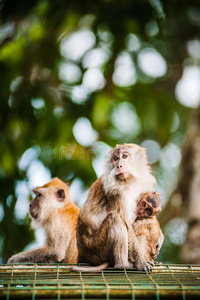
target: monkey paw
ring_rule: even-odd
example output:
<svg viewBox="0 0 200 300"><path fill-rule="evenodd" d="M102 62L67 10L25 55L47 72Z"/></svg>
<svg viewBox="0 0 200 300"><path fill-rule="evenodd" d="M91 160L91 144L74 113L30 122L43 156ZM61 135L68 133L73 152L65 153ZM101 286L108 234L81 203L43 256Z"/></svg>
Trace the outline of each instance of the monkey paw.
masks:
<svg viewBox="0 0 200 300"><path fill-rule="evenodd" d="M153 267L154 267L154 263L151 262L146 260L147 259L145 259L141 260L135 261L135 266L137 270L142 271L150 272Z"/></svg>

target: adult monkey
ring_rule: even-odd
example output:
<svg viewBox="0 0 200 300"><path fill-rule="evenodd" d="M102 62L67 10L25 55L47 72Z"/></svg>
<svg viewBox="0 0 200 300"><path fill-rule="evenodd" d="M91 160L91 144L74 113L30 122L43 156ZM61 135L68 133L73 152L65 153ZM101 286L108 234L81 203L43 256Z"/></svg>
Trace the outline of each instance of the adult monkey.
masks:
<svg viewBox="0 0 200 300"><path fill-rule="evenodd" d="M30 203L29 208L29 213L32 219L33 225L44 228L46 236L46 242L42 247L16 254L10 257L7 264L24 263L57 263L61 262L68 263L77 263L78 252L76 238L76 227L79 209L76 205L72 203L67 185L63 181L58 178L53 178L50 182L40 187L33 189L35 197Z"/></svg>
<svg viewBox="0 0 200 300"><path fill-rule="evenodd" d="M135 266L137 270L142 270L149 271L153 267L153 263L147 261L142 252L133 230L133 223L135 219L135 212L138 199L141 193L151 191L156 181L154 177L151 173L151 168L148 162L145 149L135 144L118 145L107 154L105 164L106 169L104 173L98 180L94 182L89 191L88 198L80 210L77 227L78 262L83 263L89 263L96 267L79 267L75 266L70 269L77 271L99 271L111 266L115 268L131 268Z"/></svg>

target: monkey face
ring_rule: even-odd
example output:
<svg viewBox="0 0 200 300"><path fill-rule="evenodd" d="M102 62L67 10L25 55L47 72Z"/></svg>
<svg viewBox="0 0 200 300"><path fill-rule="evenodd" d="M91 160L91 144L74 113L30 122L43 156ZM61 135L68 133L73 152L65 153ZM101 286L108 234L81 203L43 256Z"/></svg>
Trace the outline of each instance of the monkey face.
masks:
<svg viewBox="0 0 200 300"><path fill-rule="evenodd" d="M29 213L32 218L36 219L38 217L38 213L41 208L40 207L40 197L43 195L40 193L35 191L36 197L30 202L29 207Z"/></svg>
<svg viewBox="0 0 200 300"><path fill-rule="evenodd" d="M36 222L40 223L46 220L55 210L63 208L70 200L69 192L67 187L66 184L59 179L55 178L45 185L44 186L33 189L34 195L35 193L35 198L30 202L29 209L29 213L33 220L38 221Z"/></svg>
<svg viewBox="0 0 200 300"><path fill-rule="evenodd" d="M161 210L161 203L160 194L157 194L156 192L153 192L149 193L145 193L143 194L141 199L138 204L136 211L136 215L138 219L146 218L149 217L153 216Z"/></svg>
<svg viewBox="0 0 200 300"><path fill-rule="evenodd" d="M133 144L124 144L122 145L117 145L116 148L112 149L108 154L106 158L106 165L108 173L110 173L112 178L113 177L119 181L124 181L128 179L142 177L140 176L144 176L144 174L148 169L149 168L145 149L137 145Z"/></svg>
<svg viewBox="0 0 200 300"><path fill-rule="evenodd" d="M129 174L129 162L131 158L131 153L126 150L121 150L117 149L113 154L111 158L112 165L114 170L115 170L115 176L116 176L118 180L125 180L128 178Z"/></svg>

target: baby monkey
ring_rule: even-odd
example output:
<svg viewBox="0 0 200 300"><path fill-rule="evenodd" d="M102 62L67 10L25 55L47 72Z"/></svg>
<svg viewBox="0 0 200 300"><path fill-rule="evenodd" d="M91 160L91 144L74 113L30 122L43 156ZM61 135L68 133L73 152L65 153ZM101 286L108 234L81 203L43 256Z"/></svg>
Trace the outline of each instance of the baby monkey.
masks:
<svg viewBox="0 0 200 300"><path fill-rule="evenodd" d="M156 263L155 261L158 255L164 240L164 236L160 228L160 225L157 219L156 215L161 209L161 203L160 194L153 192L147 192L142 194L141 195L136 210L136 219L133 225L133 229L136 236L142 252L146 259L152 263Z"/></svg>

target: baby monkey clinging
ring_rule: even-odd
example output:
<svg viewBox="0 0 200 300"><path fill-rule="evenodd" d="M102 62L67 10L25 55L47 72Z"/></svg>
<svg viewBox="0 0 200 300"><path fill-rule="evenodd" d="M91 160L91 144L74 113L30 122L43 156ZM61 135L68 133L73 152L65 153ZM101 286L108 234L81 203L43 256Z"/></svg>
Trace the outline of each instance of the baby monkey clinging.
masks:
<svg viewBox="0 0 200 300"><path fill-rule="evenodd" d="M164 236L160 228L160 225L157 219L156 215L161 209L161 202L160 195L155 192L146 192L141 195L139 202L136 209L136 219L133 224L133 228L142 252L146 259L151 262L154 263L158 255L164 240Z"/></svg>

